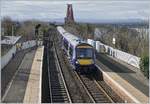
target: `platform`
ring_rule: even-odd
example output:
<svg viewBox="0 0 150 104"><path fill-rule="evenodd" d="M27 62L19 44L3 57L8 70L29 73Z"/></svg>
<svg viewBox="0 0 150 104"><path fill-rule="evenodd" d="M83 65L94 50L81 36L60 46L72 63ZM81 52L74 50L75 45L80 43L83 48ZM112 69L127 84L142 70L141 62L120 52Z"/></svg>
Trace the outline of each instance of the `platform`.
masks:
<svg viewBox="0 0 150 104"><path fill-rule="evenodd" d="M12 79L12 78L14 75L16 71L19 67L19 65L20 65L23 58L24 58L25 54L31 50L36 49L34 48L30 49L28 49L17 52L17 53L14 58L12 58L6 66L2 69L1 70L1 96L2 98L4 94L6 89L7 89L7 87L9 83Z"/></svg>
<svg viewBox="0 0 150 104"><path fill-rule="evenodd" d="M11 82L10 81L10 85L6 91L2 100L3 103L37 103L41 103L41 89L42 71L42 64L44 47L42 46L34 50L32 50L25 55L20 65Z"/></svg>
<svg viewBox="0 0 150 104"><path fill-rule="evenodd" d="M128 65L124 64L126 63L119 62L119 60L116 60L111 57L108 56L103 54L99 54L97 57L97 66L100 70L102 73L104 81L120 96L122 96L120 97L126 101L124 102L137 103L148 103L149 99L149 87L148 80L143 77L145 76L142 76L138 70L140 70Z"/></svg>

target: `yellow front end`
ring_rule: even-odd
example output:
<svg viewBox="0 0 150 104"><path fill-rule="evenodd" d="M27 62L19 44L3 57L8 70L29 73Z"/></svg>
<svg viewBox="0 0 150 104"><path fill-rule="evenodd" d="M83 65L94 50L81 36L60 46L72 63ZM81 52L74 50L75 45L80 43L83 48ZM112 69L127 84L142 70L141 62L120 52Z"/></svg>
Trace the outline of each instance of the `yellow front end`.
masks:
<svg viewBox="0 0 150 104"><path fill-rule="evenodd" d="M77 60L79 64L80 65L84 66L91 65L94 63L92 59L79 59Z"/></svg>

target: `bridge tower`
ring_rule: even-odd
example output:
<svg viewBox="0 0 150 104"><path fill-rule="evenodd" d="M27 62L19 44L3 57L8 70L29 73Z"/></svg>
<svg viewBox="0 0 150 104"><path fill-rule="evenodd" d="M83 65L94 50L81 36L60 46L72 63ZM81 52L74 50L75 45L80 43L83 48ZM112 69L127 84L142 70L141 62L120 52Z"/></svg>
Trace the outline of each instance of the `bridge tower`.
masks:
<svg viewBox="0 0 150 104"><path fill-rule="evenodd" d="M67 4L67 13L65 19L65 23L74 23L74 17L73 13L72 4Z"/></svg>

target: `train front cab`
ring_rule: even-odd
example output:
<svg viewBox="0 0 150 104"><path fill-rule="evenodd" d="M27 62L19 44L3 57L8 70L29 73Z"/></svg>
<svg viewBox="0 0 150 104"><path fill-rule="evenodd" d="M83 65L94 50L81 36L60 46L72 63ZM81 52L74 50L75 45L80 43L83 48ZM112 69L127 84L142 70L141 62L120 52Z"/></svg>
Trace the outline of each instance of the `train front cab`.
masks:
<svg viewBox="0 0 150 104"><path fill-rule="evenodd" d="M75 69L78 71L90 72L93 71L95 68L95 52L92 46L86 43L82 43L76 46L76 54Z"/></svg>

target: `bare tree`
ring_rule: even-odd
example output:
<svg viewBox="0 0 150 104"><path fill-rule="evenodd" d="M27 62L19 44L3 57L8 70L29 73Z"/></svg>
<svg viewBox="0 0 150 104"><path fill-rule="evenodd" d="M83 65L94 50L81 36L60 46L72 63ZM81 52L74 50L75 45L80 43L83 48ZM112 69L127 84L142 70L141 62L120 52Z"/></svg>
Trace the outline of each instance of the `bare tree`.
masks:
<svg viewBox="0 0 150 104"><path fill-rule="evenodd" d="M2 20L2 26L4 29L4 35L12 35L12 31L13 21L12 22L11 18L7 17L4 17Z"/></svg>

